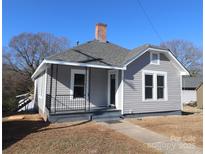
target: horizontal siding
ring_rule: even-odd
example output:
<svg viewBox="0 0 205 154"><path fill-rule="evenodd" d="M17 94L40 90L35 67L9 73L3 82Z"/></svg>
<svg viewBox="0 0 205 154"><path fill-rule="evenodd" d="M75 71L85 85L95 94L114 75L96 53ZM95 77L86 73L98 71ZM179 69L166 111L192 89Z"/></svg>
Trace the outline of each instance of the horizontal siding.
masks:
<svg viewBox="0 0 205 154"><path fill-rule="evenodd" d="M46 76L45 72L44 72L40 74L36 80L37 84L35 85L37 86L36 89L36 95L37 99L35 100L37 100L38 108L42 111L43 111L44 105L45 88L45 74ZM40 91L42 91L42 93L40 96Z"/></svg>
<svg viewBox="0 0 205 154"><path fill-rule="evenodd" d="M135 113L156 112L165 111L180 110L181 106L181 98L180 93L181 95L180 82L180 74L166 56L162 54L160 54L160 65L152 65L148 63L150 63L149 52L148 52L143 55L137 60L128 65L124 75L124 104L123 108L124 110L124 114L127 114L132 112ZM143 102L142 99L142 69L146 70L161 71L167 72L167 79L168 97L168 101L163 101Z"/></svg>

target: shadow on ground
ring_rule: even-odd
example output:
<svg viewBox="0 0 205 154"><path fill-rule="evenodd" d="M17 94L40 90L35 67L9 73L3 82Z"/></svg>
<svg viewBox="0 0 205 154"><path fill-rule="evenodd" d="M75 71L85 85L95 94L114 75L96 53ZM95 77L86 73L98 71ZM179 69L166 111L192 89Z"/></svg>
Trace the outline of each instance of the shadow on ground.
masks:
<svg viewBox="0 0 205 154"><path fill-rule="evenodd" d="M28 135L32 133L36 133L46 131L57 129L62 129L66 128L73 127L85 124L91 121L88 121L90 120L80 122L63 125L59 125L49 126L50 124L49 122L45 122L42 120L32 120L20 119L22 120L18 120L4 121L2 124L2 130L3 146L3 150L9 147L15 143L19 141Z"/></svg>
<svg viewBox="0 0 205 154"><path fill-rule="evenodd" d="M78 122L73 124L63 126L53 127L48 127L44 129L37 130L36 133L39 132L47 131L52 130L57 130L66 128L73 127L85 124L91 122L91 120L87 120L87 121Z"/></svg>
<svg viewBox="0 0 205 154"><path fill-rule="evenodd" d="M195 113L193 112L182 111L182 115L190 115Z"/></svg>
<svg viewBox="0 0 205 154"><path fill-rule="evenodd" d="M35 132L40 129L44 127L46 127L50 124L48 122L40 121L22 120L17 120L13 121L6 121L2 123L2 133L3 149L5 149L23 138L29 134Z"/></svg>

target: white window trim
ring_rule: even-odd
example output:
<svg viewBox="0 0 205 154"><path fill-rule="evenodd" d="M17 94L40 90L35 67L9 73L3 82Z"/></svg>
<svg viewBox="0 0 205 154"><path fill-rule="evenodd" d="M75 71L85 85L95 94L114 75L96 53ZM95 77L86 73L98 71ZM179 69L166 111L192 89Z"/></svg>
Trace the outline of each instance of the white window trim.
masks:
<svg viewBox="0 0 205 154"><path fill-rule="evenodd" d="M168 90L167 86L168 88L167 83L167 72L157 71L146 70L142 70L142 100L143 102L158 101L158 102L163 101L168 101ZM148 74L149 76L149 74L153 75L153 92L152 90L153 98L151 99L145 99L145 75ZM157 75L163 75L164 77L164 98L162 99L157 99Z"/></svg>
<svg viewBox="0 0 205 154"><path fill-rule="evenodd" d="M156 52L150 52L150 64L156 65L160 65L160 53ZM152 58L153 58L153 54L156 54L157 56L157 63L153 63Z"/></svg>
<svg viewBox="0 0 205 154"><path fill-rule="evenodd" d="M110 104L110 76L111 74L115 74L116 78L115 83L115 92L116 90L115 97L115 105L117 109L119 105L117 104L118 102L118 96L119 92L118 87L118 71L116 70L108 70L108 93L107 94L108 98L107 96L108 107Z"/></svg>
<svg viewBox="0 0 205 154"><path fill-rule="evenodd" d="M89 82L88 84L89 80L88 81L89 77L89 72L87 72L87 78L86 75L86 70L78 69L71 69L71 73L70 84L70 95L73 96L74 92L74 78L75 74L81 74L85 75L86 83L85 88L84 86L84 90L86 90L86 95L85 93L86 96L87 101L88 99L88 88ZM72 97L72 99L76 99L74 98ZM87 71L89 71L88 69Z"/></svg>

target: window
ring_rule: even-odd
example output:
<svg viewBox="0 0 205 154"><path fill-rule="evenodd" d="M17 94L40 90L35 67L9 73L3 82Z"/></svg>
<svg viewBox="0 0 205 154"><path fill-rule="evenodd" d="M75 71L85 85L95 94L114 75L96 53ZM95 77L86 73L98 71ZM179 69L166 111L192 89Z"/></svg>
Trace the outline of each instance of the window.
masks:
<svg viewBox="0 0 205 154"><path fill-rule="evenodd" d="M157 76L157 99L163 99L164 97L164 76L158 75Z"/></svg>
<svg viewBox="0 0 205 154"><path fill-rule="evenodd" d="M142 101L167 101L168 98L167 93L167 74L166 72L156 71L147 70L143 70L142 73Z"/></svg>
<svg viewBox="0 0 205 154"><path fill-rule="evenodd" d="M74 89L73 87L74 91L74 92L73 96L74 94L74 98L79 98L84 97L85 83L85 75L83 74L74 74Z"/></svg>
<svg viewBox="0 0 205 154"><path fill-rule="evenodd" d="M153 97L153 76L151 75L145 75L145 99L152 99Z"/></svg>
<svg viewBox="0 0 205 154"><path fill-rule="evenodd" d="M151 64L159 64L160 62L160 54L158 53L150 53L150 60Z"/></svg>

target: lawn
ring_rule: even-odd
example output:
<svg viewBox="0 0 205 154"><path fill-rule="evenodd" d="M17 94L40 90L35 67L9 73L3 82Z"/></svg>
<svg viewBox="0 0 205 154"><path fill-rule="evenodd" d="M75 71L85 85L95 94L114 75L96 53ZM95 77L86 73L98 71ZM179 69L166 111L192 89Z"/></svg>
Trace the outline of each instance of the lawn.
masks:
<svg viewBox="0 0 205 154"><path fill-rule="evenodd" d="M32 115L24 116L19 115L15 117L5 118L3 124L3 153L17 154L22 153L20 154L30 153L34 154L37 153L48 154L75 153L114 153L118 154L133 153L147 154L148 153L160 153L140 142L134 140L114 131L104 127L94 122L89 122L85 121L83 122L63 123L51 124L43 122L37 115L33 116Z"/></svg>
<svg viewBox="0 0 205 154"><path fill-rule="evenodd" d="M129 119L129 121L133 123L149 129L161 134L171 137L169 138L175 140L180 140L185 142L194 144L199 147L202 147L203 145L203 115L200 113L196 114L179 116L166 116L152 117L148 117L140 119Z"/></svg>

